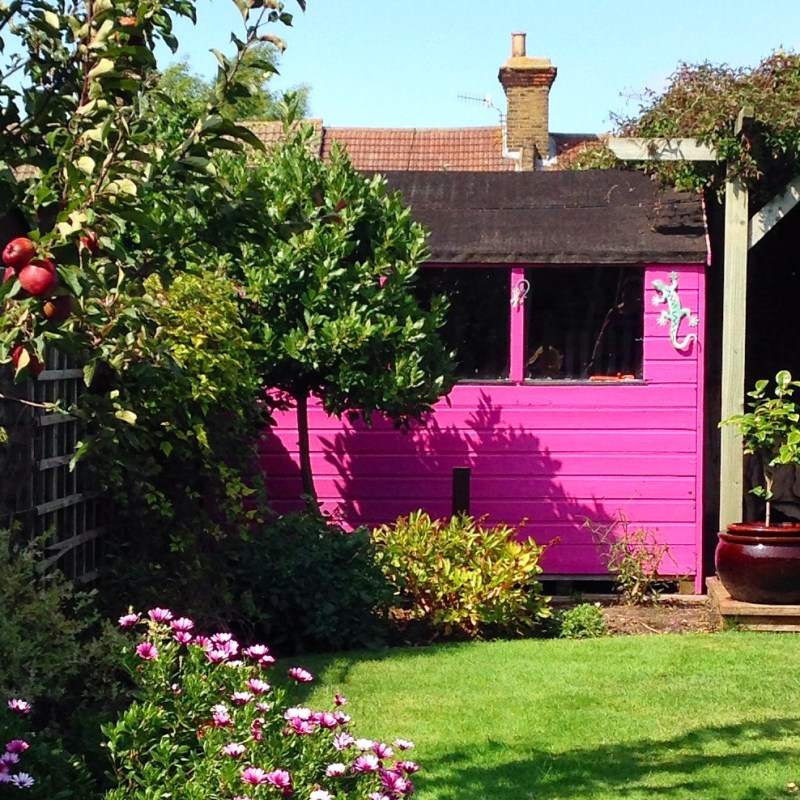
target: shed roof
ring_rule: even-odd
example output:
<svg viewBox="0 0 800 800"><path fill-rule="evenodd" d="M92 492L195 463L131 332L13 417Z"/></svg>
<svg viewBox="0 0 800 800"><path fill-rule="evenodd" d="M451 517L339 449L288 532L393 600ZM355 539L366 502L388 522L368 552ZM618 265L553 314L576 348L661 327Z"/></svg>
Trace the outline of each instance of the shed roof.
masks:
<svg viewBox="0 0 800 800"><path fill-rule="evenodd" d="M706 263L707 239L700 196L665 189L638 171L596 170L590 171L490 173L482 172L386 172L389 188L400 192L417 220L431 231L429 242L432 260L443 263L630 264L653 263Z"/></svg>

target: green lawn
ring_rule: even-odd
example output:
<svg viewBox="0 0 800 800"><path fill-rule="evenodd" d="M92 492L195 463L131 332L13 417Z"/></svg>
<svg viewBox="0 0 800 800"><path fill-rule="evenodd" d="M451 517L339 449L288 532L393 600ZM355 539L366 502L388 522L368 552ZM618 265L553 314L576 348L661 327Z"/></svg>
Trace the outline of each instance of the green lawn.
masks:
<svg viewBox="0 0 800 800"><path fill-rule="evenodd" d="M310 658L304 662L318 674L310 702L323 706L335 690L347 696L357 735L390 741L399 736L417 742L411 754L423 766L415 781L419 800L554 800L558 798L637 799L769 800L789 796L784 784L800 780L800 635L728 633L715 635L624 637L582 641L542 640L467 644Z"/></svg>

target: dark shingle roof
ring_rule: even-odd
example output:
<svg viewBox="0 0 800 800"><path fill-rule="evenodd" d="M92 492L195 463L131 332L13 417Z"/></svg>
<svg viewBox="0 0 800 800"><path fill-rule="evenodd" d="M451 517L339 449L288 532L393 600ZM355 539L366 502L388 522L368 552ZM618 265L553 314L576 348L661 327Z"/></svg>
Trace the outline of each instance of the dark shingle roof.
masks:
<svg viewBox="0 0 800 800"><path fill-rule="evenodd" d="M623 264L656 263L704 263L708 257L702 203L697 195L666 190L638 171L612 170L501 173L441 172L395 172L387 174L390 189L400 191L416 219L431 231L429 242L433 261L442 263Z"/></svg>

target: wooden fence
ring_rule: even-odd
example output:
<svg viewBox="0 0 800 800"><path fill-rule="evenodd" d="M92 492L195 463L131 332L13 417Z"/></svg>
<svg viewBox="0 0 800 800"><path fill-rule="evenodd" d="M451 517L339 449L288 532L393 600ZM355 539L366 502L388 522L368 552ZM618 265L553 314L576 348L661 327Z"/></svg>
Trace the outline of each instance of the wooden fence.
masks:
<svg viewBox="0 0 800 800"><path fill-rule="evenodd" d="M45 369L37 378L21 385L12 385L7 375L0 382L0 392L10 399L0 401L0 425L8 432L8 441L0 450L0 527L16 521L28 537L46 536L46 567L56 567L77 583L90 583L97 577L102 558L104 527L101 498L86 464L81 463L72 471L69 466L79 434L78 421L70 415L40 407L60 400L61 408L69 408L83 389L82 370L64 355L51 350L48 354Z"/></svg>

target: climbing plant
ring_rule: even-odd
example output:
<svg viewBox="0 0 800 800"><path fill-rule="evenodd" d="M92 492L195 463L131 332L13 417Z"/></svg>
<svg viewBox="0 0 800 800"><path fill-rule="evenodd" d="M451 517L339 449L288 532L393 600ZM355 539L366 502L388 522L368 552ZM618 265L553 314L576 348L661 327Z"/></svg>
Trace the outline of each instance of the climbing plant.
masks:
<svg viewBox="0 0 800 800"><path fill-rule="evenodd" d="M740 68L709 64L680 64L662 93L648 92L637 113L615 119L618 135L645 137L693 137L716 148L717 162L663 162L647 165L667 181L683 189L719 188L726 177L739 176L754 190L754 202L759 203L767 199L791 177L800 173L800 55L777 50L754 67ZM735 126L740 110L746 107L752 110L755 122L741 136L736 133Z"/></svg>

